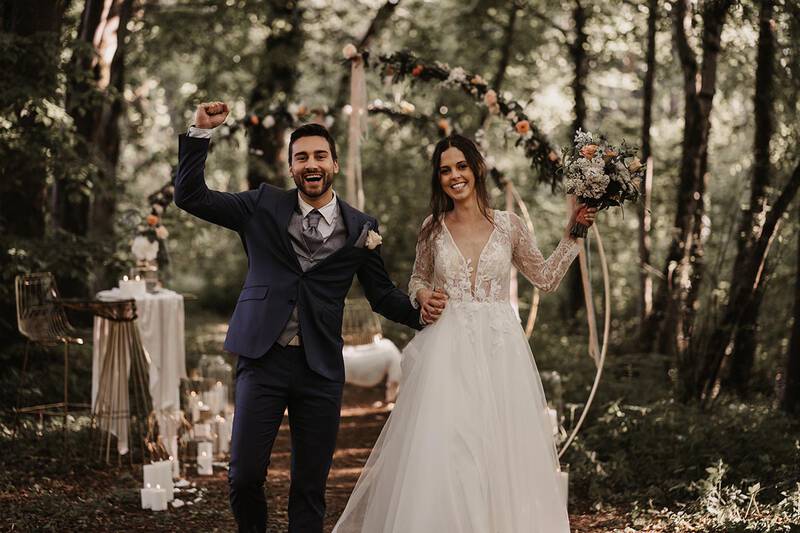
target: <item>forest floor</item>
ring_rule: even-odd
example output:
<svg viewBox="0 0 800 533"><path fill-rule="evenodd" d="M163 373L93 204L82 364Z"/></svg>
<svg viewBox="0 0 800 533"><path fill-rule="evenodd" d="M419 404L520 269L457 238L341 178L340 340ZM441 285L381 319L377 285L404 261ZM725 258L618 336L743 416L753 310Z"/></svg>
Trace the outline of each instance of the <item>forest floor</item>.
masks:
<svg viewBox="0 0 800 533"><path fill-rule="evenodd" d="M83 465L80 460L86 450L73 450L66 458L51 456L25 457L25 443L18 443L3 453L0 480L0 528L5 531L178 532L235 531L235 524L228 506L227 471L222 467L215 467L213 476L198 476L190 465L184 476L198 492L178 492L176 497L188 502L202 494L202 499L196 503L160 512L141 510L138 490L142 479L141 465L104 467ZM345 505L363 465L389 414L389 408L382 402L383 390L379 387L366 389L348 386L345 390L338 446L328 484L326 531L330 531ZM290 457L289 425L284 421L273 451L268 480L269 532L286 531ZM582 533L607 532L624 529L625 515L612 511L573 514L571 518L572 531Z"/></svg>

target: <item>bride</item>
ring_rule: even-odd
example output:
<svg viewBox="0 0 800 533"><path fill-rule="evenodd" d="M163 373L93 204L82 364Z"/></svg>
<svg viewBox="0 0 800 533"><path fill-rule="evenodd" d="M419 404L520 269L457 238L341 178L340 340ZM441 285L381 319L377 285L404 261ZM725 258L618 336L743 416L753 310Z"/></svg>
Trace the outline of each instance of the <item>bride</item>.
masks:
<svg viewBox="0 0 800 533"><path fill-rule="evenodd" d="M563 238L549 258L545 259L525 224L516 214L489 209L485 162L472 140L453 134L439 142L433 154L431 214L424 222L418 239L414 269L409 288L415 306L421 304L423 320L440 319L417 334L404 350L402 390L333 533L569 533L567 507L557 477L558 462L543 389L529 345L508 297L512 265L544 292L554 291L582 245L567 233L576 220L591 226L597 210L575 205Z"/></svg>

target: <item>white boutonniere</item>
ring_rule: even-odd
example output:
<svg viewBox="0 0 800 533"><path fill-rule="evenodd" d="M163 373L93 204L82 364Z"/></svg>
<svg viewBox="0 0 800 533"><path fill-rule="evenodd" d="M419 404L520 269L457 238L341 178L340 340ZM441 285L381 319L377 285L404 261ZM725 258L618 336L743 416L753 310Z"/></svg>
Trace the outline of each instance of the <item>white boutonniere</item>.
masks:
<svg viewBox="0 0 800 533"><path fill-rule="evenodd" d="M382 244L382 236L373 230L369 230L365 243L365 247L371 250L373 250Z"/></svg>

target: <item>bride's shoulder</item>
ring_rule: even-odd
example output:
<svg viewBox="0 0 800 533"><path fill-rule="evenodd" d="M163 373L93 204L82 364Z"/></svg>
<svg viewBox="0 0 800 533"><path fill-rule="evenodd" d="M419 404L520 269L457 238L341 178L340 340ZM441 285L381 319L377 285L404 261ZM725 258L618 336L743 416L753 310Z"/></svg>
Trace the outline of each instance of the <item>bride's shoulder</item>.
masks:
<svg viewBox="0 0 800 533"><path fill-rule="evenodd" d="M510 225L515 224L518 219L519 221L519 216L512 212L501 210L494 209L496 210L492 210L492 215L494 220L496 224L501 225L505 227L509 227Z"/></svg>

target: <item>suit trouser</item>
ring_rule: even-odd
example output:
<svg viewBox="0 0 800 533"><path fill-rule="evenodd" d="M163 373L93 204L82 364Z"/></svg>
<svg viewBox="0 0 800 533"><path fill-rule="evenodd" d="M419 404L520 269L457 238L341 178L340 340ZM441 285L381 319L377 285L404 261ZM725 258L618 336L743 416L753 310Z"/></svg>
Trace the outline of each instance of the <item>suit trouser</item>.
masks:
<svg viewBox="0 0 800 533"><path fill-rule="evenodd" d="M343 383L332 381L317 374L308 367L303 347L284 346L276 345L259 359L240 357L237 364L235 411L232 438L229 477L229 493L232 510L241 532L266 532L267 508L264 487L271 450L286 409L288 408L292 447L291 456L291 481L288 511L290 533L321 533L324 521L326 484L335 448L339 424Z"/></svg>

